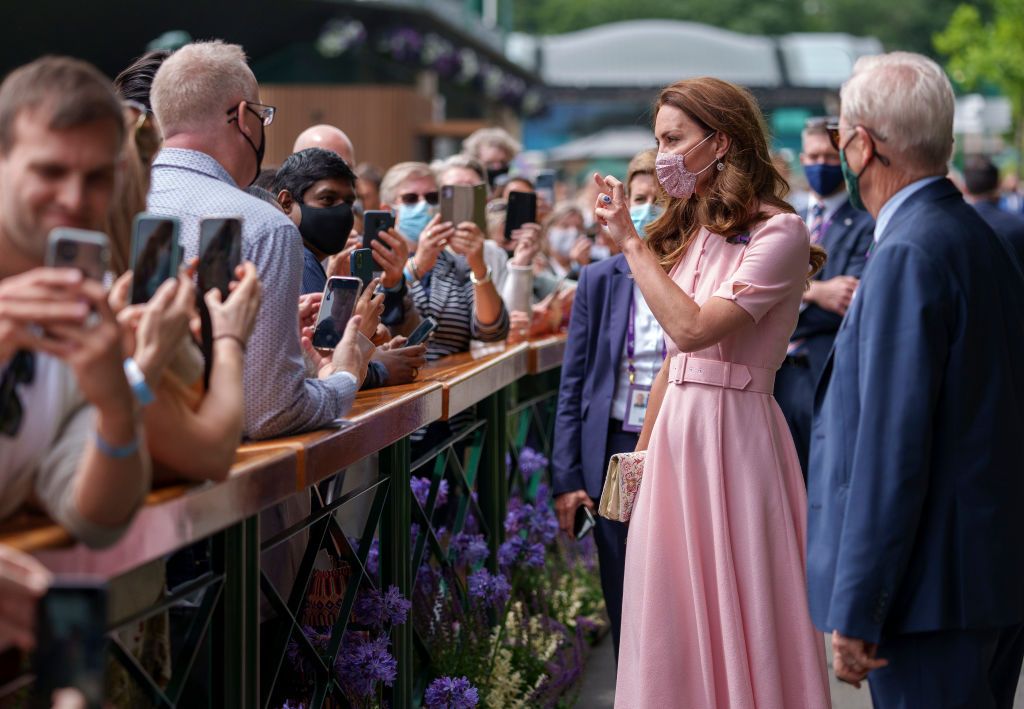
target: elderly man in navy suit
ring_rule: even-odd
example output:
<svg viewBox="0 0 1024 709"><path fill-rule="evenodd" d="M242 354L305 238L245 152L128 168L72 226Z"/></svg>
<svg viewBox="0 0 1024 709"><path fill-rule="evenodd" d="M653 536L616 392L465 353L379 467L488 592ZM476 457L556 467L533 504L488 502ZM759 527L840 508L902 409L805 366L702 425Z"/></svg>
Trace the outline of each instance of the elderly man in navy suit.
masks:
<svg viewBox="0 0 1024 709"><path fill-rule="evenodd" d="M831 136L840 150L851 202L863 204L876 217L875 243L857 291L839 331L818 388L811 446L807 561L810 609L816 626L832 633L833 665L838 678L857 685L868 676L875 708L1011 707L1024 651L1024 378L1024 281L1011 252L944 176L951 151L954 96L947 77L935 62L917 54L894 53L859 59L841 94L841 118Z"/></svg>
<svg viewBox="0 0 1024 709"><path fill-rule="evenodd" d="M833 340L858 284L872 240L874 221L868 213L852 207L845 189L838 151L831 145L826 128L828 118L815 116L806 122L802 135L802 151L800 157L810 190L806 211L802 213L813 241L826 249L829 259L807 289L798 323L791 339L786 358L776 377L774 393L790 427L806 481L815 385L827 359Z"/></svg>

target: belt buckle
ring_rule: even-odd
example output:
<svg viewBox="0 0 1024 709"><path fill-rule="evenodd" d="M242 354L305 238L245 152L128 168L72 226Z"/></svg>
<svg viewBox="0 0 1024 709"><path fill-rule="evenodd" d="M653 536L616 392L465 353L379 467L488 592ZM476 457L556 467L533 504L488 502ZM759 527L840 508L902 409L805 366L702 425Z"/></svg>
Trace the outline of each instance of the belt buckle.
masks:
<svg viewBox="0 0 1024 709"><path fill-rule="evenodd" d="M673 384L679 384L684 383L687 363L688 354L682 353L672 358L670 365L668 381Z"/></svg>
<svg viewBox="0 0 1024 709"><path fill-rule="evenodd" d="M722 382L721 386L724 388L732 388L732 362L726 361L722 361Z"/></svg>

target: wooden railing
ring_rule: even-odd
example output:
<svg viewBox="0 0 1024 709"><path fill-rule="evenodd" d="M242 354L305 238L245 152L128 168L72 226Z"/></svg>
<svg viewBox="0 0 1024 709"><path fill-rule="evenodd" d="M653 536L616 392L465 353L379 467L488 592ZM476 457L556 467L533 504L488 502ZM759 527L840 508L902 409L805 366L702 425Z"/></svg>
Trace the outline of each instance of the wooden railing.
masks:
<svg viewBox="0 0 1024 709"><path fill-rule="evenodd" d="M508 489L504 459L528 436L516 426L518 420L550 429L531 434L539 440L549 441L557 377L565 344L563 335L521 344L488 346L440 360L424 367L415 383L359 393L350 414L334 428L241 445L228 479L219 483L166 485L153 491L121 540L109 549L95 550L74 542L62 529L42 518L23 515L0 526L0 543L32 553L56 574L83 575L108 582L112 588L130 583L131 572L206 539L213 549L211 573L195 587L208 586L219 598L209 604L210 639L215 648L207 691L210 707L269 707L273 682L260 677L260 594L271 594L260 564L259 513L306 491L373 454L380 455L376 479L364 490L377 502L362 537L379 539L381 582L410 594L415 571L411 566L411 497L408 480L414 464L410 457L409 436L425 426L476 406L482 442L479 472L473 481L493 557L501 540ZM400 673L388 697L394 707L414 706L421 690L414 675L412 623L392 629L392 642ZM114 653L156 706L180 706L196 655L178 663L169 689L154 682L121 653ZM295 580L305 589L313 560L343 500L314 513L293 531L311 530L306 577ZM278 598L275 608L295 621L303 599L294 593L287 612ZM320 703L339 688L324 676L316 694ZM146 615L137 611L129 618L109 618L112 630ZM157 612L170 606L176 598L171 593L154 606ZM366 549L353 551L357 568L361 571ZM540 403L546 407L543 416L529 410ZM336 628L343 636L347 619L341 618ZM12 686L0 689L0 705Z"/></svg>

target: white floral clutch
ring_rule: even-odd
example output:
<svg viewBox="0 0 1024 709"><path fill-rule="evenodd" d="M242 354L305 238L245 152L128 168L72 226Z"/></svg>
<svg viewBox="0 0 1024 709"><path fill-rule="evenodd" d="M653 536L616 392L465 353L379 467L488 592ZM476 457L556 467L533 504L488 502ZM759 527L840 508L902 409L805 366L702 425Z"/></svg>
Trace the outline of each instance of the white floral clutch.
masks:
<svg viewBox="0 0 1024 709"><path fill-rule="evenodd" d="M647 451L614 454L610 459L598 510L600 515L613 521L628 522L631 516L642 478Z"/></svg>

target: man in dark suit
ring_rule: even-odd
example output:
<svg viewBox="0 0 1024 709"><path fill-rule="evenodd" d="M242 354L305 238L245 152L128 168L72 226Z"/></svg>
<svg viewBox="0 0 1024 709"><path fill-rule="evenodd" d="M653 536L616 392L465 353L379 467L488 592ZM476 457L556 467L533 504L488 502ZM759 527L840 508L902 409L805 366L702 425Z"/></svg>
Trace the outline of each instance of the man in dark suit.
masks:
<svg viewBox="0 0 1024 709"><path fill-rule="evenodd" d="M803 308L785 360L776 377L774 393L793 435L804 476L806 481L815 385L831 348L833 339L856 289L872 239L874 222L869 214L850 205L843 181L838 151L831 145L826 128L826 117L808 119L802 134L802 151L800 157L811 192L806 211L801 215L807 223L812 242L823 247L829 256L825 266L816 276L805 293Z"/></svg>
<svg viewBox="0 0 1024 709"><path fill-rule="evenodd" d="M943 71L931 60L917 54L895 53L859 59L842 92L842 116L832 136L840 149L851 201L863 204L876 218L875 244L858 289L838 333L816 395L810 462L807 564L810 610L816 626L832 633L833 667L839 678L856 685L869 676L874 707L1011 707L1024 649L1024 389L1024 284L1007 249L944 176L952 145L953 91Z"/></svg>
<svg viewBox="0 0 1024 709"><path fill-rule="evenodd" d="M999 209L999 170L989 158L982 156L973 156L966 161L964 172L965 198L974 207L985 222L999 235L1003 237L1011 244L1018 254L1024 267L1024 216Z"/></svg>

